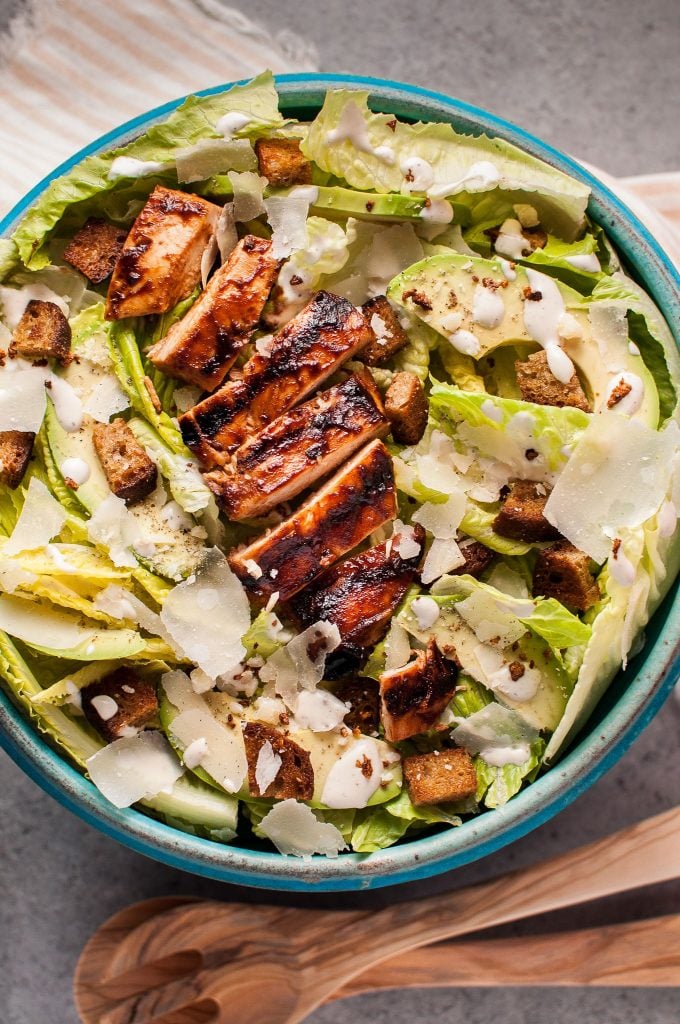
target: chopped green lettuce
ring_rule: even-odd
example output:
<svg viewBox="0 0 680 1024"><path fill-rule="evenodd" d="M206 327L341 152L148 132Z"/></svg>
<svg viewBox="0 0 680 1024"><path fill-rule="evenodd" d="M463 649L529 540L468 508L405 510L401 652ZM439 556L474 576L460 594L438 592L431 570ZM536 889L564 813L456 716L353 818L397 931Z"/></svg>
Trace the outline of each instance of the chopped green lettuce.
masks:
<svg viewBox="0 0 680 1024"><path fill-rule="evenodd" d="M349 183L353 188L374 190L379 193L401 192L408 183L402 168L405 160L422 159L431 166L433 180L428 189L436 188L441 196L455 196L458 202L476 202L479 192L511 192L513 203L532 203L549 229L566 238L576 237L583 227L589 192L587 187L501 139L460 134L449 124L417 123L412 125L396 121L393 116L371 112L368 105L369 93L360 91L335 90L327 92L322 109L310 126L301 146L304 153L322 169Z"/></svg>
<svg viewBox="0 0 680 1024"><path fill-rule="evenodd" d="M126 200L144 198L159 178L170 184L177 180L175 162L177 154L207 138L221 138L222 134L216 126L220 119L230 111L248 115L249 121L237 134L250 136L264 133L283 124L278 108L278 98L271 73L266 72L245 85L237 85L226 91L205 97L191 96L164 121L149 128L145 133L121 148L88 157L70 171L52 182L20 223L12 237L21 258L26 267L36 271L51 262L46 244L68 212L81 223L94 207L101 214L101 202L105 193L124 190ZM112 162L119 157L126 157L138 161L166 164L168 169L134 182L130 190L130 178L109 177Z"/></svg>
<svg viewBox="0 0 680 1024"><path fill-rule="evenodd" d="M415 832L434 825L458 826L462 822L457 813L448 809L446 805L417 807L413 805L405 788L395 798L377 808L368 808L362 811L356 812L350 839L351 848L357 853L371 853L391 846L410 832Z"/></svg>
<svg viewBox="0 0 680 1024"><path fill-rule="evenodd" d="M173 450L164 440L146 421L133 417L129 422L130 427L136 437L159 468L161 474L168 482L169 487L175 501L188 513L197 513L206 508L213 499L211 492L204 482L193 460Z"/></svg>

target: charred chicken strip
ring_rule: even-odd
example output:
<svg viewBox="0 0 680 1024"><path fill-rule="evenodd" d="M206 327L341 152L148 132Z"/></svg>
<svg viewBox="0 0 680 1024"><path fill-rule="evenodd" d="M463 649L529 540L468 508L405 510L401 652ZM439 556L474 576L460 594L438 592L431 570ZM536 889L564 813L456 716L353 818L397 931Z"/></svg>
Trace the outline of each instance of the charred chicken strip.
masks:
<svg viewBox="0 0 680 1024"><path fill-rule="evenodd" d="M191 293L200 280L200 270L203 253L215 229L220 212L220 207L194 195L157 185L133 224L114 267L109 287L106 308L106 318L112 320L166 312Z"/></svg>
<svg viewBox="0 0 680 1024"><path fill-rule="evenodd" d="M255 354L245 365L242 379L231 381L213 395L201 402L179 419L185 443L206 467L225 464L229 454L241 444L247 436L302 400L375 336L362 315L348 300L320 290L300 313L275 335L268 355Z"/></svg>
<svg viewBox="0 0 680 1024"><path fill-rule="evenodd" d="M279 417L236 450L231 465L205 474L205 480L231 519L238 520L264 514L280 502L289 500L335 468L366 442L386 433L389 427L380 398L371 377L352 375L343 383L315 396L312 400Z"/></svg>
<svg viewBox="0 0 680 1024"><path fill-rule="evenodd" d="M391 457L381 441L375 440L363 449L290 517L273 530L230 556L229 563L251 597L264 603L277 591L282 601L288 600L319 576L325 569L367 537L371 532L396 515L396 495Z"/></svg>
<svg viewBox="0 0 680 1024"><path fill-rule="evenodd" d="M426 651L421 651L414 661L403 667L382 674L380 678L381 704L381 716L387 740L395 742L429 730L451 699L456 689L457 669L455 663L444 658L433 638L429 643Z"/></svg>
<svg viewBox="0 0 680 1024"><path fill-rule="evenodd" d="M237 244L225 263L213 276L204 292L182 319L171 327L167 335L150 348L148 356L155 365L169 375L210 391L220 385L258 321L281 263L272 257L272 242L249 234Z"/></svg>
<svg viewBox="0 0 680 1024"><path fill-rule="evenodd" d="M391 618L411 583L415 581L426 533L421 526L415 526L413 538L421 549L415 554L404 558L400 552L400 537L396 536L353 557L344 560L331 567L311 585L295 596L291 602L290 611L303 629L321 619L338 625L342 641L338 651L358 657L383 638Z"/></svg>

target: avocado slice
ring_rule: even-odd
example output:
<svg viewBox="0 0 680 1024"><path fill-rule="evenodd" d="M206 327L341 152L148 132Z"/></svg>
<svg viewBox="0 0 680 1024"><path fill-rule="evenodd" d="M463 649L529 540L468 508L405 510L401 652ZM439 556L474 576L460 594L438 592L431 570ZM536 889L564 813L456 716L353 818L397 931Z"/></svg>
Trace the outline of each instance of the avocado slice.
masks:
<svg viewBox="0 0 680 1024"><path fill-rule="evenodd" d="M299 730L289 732L290 739L309 752L314 772L314 791L312 799L308 803L313 807L324 808L321 797L326 779L333 765L347 749L340 734L335 732L315 733L310 730ZM207 699L188 690L184 697L186 707L208 708L217 721L225 724L228 714L237 719L237 724L258 721L257 716L251 707L244 707L228 694L210 692ZM367 806L385 803L397 795L401 789L402 776L400 761L389 764L384 773L385 785L381 785L369 800ZM169 699L162 686L159 693L161 726L169 741L180 757L184 748L172 731L172 723L179 710ZM191 770L198 778L221 791L221 787L202 767L198 766ZM388 759L387 755L392 753L392 748L384 741L374 737L384 761ZM251 796L247 777L237 797L247 800L260 799Z"/></svg>
<svg viewBox="0 0 680 1024"><path fill-rule="evenodd" d="M516 656L526 662L532 661L540 667L542 682L533 698L520 703L504 696L497 698L500 703L518 712L528 724L541 731L553 732L561 719L572 687L570 680L558 664L548 646L539 639L528 634L517 640ZM433 626L426 630L420 629L416 617L408 606L399 614L398 621L413 636L425 643L433 637L443 652L454 651L464 671L478 682L487 687L488 681L474 652L481 642L453 607L441 607L439 616Z"/></svg>
<svg viewBox="0 0 680 1024"><path fill-rule="evenodd" d="M448 340L454 331L463 330L474 335L479 344L477 359L504 345L537 345L525 324L525 305L536 293L536 270L517 265L511 268L507 261L489 260L458 254L432 256L416 263L391 281L387 294L390 299L427 324ZM642 400L633 417L656 429L659 419L659 396L654 379L641 358L630 347L625 318L617 315L614 307L603 302L585 303L583 297L560 282L550 279L560 293L567 314L571 319L569 330L576 336L564 339L562 347L574 363L589 394L595 411L605 408L611 387L624 371L640 379L643 390ZM495 326L486 326L473 319L473 306L476 289L480 285L503 303L502 320Z"/></svg>
<svg viewBox="0 0 680 1024"><path fill-rule="evenodd" d="M130 506L129 512L145 527L145 532L156 541L156 551L151 555L135 554L141 564L152 572L174 581L185 578L195 570L205 551L202 541L169 525L161 519L151 497ZM79 430L69 433L60 424L52 403L48 399L45 420L46 440L59 473L66 458L79 458L86 462L90 470L89 479L72 492L74 497L87 513L93 514L99 506L111 493L107 480L94 448L93 435L94 420L86 418Z"/></svg>

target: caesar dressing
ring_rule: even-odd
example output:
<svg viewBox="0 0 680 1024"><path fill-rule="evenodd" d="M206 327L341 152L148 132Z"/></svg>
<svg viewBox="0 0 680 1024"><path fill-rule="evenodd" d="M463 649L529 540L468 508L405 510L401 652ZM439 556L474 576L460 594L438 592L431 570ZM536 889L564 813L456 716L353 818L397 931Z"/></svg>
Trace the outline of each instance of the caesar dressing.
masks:
<svg viewBox="0 0 680 1024"><path fill-rule="evenodd" d="M532 293L524 301L523 314L525 327L530 336L546 351L549 369L561 383L568 383L576 372L571 360L561 347L559 327L565 312L564 301L558 287L550 277L527 267L526 272Z"/></svg>
<svg viewBox="0 0 680 1024"><path fill-rule="evenodd" d="M49 392L58 421L67 433L74 433L82 427L84 416L84 411L82 403L76 392L69 383L49 372L46 376L46 383L51 385Z"/></svg>
<svg viewBox="0 0 680 1024"><path fill-rule="evenodd" d="M217 122L215 126L216 130L221 133L226 140L231 141L236 133L243 130L252 120L251 116L245 113L237 111L230 111L221 117Z"/></svg>
<svg viewBox="0 0 680 1024"><path fill-rule="evenodd" d="M454 212L450 203L445 199L429 199L425 204L419 214L420 218L425 221L434 224L446 225L453 220Z"/></svg>
<svg viewBox="0 0 680 1024"><path fill-rule="evenodd" d="M496 252L508 257L513 260L520 260L527 253L531 252L531 244L524 236L522 232L522 226L518 220L510 218L504 221L494 244Z"/></svg>
<svg viewBox="0 0 680 1024"><path fill-rule="evenodd" d="M173 163L169 162L149 161L143 161L131 157L121 156L114 159L108 171L108 179L112 181L123 178L134 178L145 177L166 172L172 168Z"/></svg>
<svg viewBox="0 0 680 1024"><path fill-rule="evenodd" d="M477 284L473 297L472 318L473 322L489 329L494 329L500 326L505 314L505 307L503 299L498 290L486 287L481 284Z"/></svg>
<svg viewBox="0 0 680 1024"><path fill-rule="evenodd" d="M589 272L596 273L601 272L601 266L598 257L594 252L589 254L579 254L565 257L565 262L578 269Z"/></svg>
<svg viewBox="0 0 680 1024"><path fill-rule="evenodd" d="M328 145L336 145L347 141L358 150L372 155L387 165L394 164L396 157L393 149L387 146L374 147L370 140L367 126L359 106L355 102L351 101L345 105L336 128L326 133L326 141Z"/></svg>
<svg viewBox="0 0 680 1024"><path fill-rule="evenodd" d="M501 179L501 175L497 167L491 161L480 161L472 164L467 172L462 177L455 181L435 185L430 188L428 193L431 198L440 198L450 196L464 190L470 192L484 191L497 185Z"/></svg>
<svg viewBox="0 0 680 1024"><path fill-rule="evenodd" d="M370 799L380 786L383 769L378 744L372 738L362 738L350 746L333 765L326 778L322 793L321 800L324 805L332 809L364 808Z"/></svg>
<svg viewBox="0 0 680 1024"><path fill-rule="evenodd" d="M463 354L475 358L481 353L481 345L479 340L474 333L463 329L459 329L449 336L449 340L453 347Z"/></svg>
<svg viewBox="0 0 680 1024"><path fill-rule="evenodd" d="M417 156L407 158L401 162L400 169L404 176L405 180L401 191L408 194L414 192L426 192L434 182L435 178L434 170L431 164L427 161Z"/></svg>
<svg viewBox="0 0 680 1024"><path fill-rule="evenodd" d="M60 470L63 477L72 481L77 485L81 485L87 482L91 475L91 471L90 467L86 461L76 456L71 458L67 458L60 464Z"/></svg>

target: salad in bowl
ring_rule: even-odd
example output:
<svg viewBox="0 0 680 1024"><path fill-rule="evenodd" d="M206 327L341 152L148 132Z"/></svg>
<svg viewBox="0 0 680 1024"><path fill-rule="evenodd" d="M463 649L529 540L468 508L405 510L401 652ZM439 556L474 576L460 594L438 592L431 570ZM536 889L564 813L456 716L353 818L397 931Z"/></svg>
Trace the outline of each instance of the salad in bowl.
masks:
<svg viewBox="0 0 680 1024"><path fill-rule="evenodd" d="M463 134L446 123L408 123L371 108L366 91L331 89L311 122L282 116L270 74L243 85L183 102L168 118L117 150L90 156L48 186L0 249L0 671L5 689L45 737L117 808L133 807L216 843L260 841L288 856L372 853L434 826L452 826L500 807L552 766L587 721L611 680L642 643L644 628L678 568L678 354L671 332L648 293L627 273L603 227L589 218L587 186L502 139Z"/></svg>

